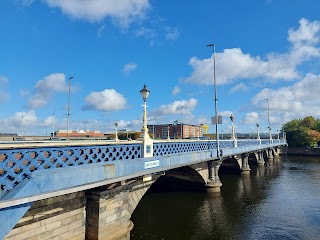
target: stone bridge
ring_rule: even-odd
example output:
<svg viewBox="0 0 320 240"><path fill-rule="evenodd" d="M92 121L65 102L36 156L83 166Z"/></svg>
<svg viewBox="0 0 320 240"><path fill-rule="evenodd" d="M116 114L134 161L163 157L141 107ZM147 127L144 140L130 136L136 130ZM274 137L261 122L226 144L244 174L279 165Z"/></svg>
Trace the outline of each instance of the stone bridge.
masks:
<svg viewBox="0 0 320 240"><path fill-rule="evenodd" d="M286 141L281 139L276 140L247 139L243 140L219 140L219 152L216 141L197 140L139 141L118 142L98 141L60 141L8 143L0 143L0 239L12 240L23 239L129 239L129 234L134 225L130 220L132 214L144 194L157 179L174 169L176 174L191 181L195 181L206 187L207 191L212 192L220 191L219 169L228 169L245 174L250 172L249 161L259 164L264 164L268 161L273 161L282 146L286 146Z"/></svg>

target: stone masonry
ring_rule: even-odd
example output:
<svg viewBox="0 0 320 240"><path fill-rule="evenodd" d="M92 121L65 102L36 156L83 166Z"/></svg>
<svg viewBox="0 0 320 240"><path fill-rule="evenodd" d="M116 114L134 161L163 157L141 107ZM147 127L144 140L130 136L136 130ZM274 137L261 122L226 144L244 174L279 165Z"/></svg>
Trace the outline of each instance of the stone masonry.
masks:
<svg viewBox="0 0 320 240"><path fill-rule="evenodd" d="M7 240L22 240L26 239L31 240L44 240L49 239L56 240L60 239L81 240L85 239L85 198L84 191L47 199L34 202L32 206L22 219L18 223L15 227L4 239Z"/></svg>

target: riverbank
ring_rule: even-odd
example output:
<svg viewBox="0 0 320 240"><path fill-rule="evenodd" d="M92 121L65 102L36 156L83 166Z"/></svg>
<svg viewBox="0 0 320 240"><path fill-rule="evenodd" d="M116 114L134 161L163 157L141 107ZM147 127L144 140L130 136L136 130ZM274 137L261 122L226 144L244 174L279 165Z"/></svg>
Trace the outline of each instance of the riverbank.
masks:
<svg viewBox="0 0 320 240"><path fill-rule="evenodd" d="M305 148L307 147L302 148L298 148L288 147L288 148L286 153L284 152L283 154L287 154L287 156L320 156L320 148Z"/></svg>

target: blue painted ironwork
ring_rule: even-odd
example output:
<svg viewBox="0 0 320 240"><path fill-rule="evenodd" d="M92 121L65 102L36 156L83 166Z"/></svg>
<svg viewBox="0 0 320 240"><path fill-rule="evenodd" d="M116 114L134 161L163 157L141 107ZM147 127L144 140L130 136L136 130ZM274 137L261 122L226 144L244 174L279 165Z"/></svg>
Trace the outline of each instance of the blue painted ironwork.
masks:
<svg viewBox="0 0 320 240"><path fill-rule="evenodd" d="M130 144L120 145L97 146L78 146L34 148L0 149L0 198L16 186L26 178L34 171L39 170L57 168L61 168L86 164L134 159L141 158L141 144Z"/></svg>
<svg viewBox="0 0 320 240"><path fill-rule="evenodd" d="M0 149L0 198L5 195L22 181L30 176L33 171L56 168L61 168L86 164L135 159L141 158L142 154L142 145L138 143L126 144L82 146L40 147L26 148L4 149ZM206 141L202 140L197 141L174 142L154 142L154 156L160 156L192 152L211 151L217 149L216 141ZM238 140L238 147L243 147L259 145L258 139L247 139L245 140ZM219 140L221 150L234 147L233 140ZM262 140L262 145L269 144L269 140Z"/></svg>

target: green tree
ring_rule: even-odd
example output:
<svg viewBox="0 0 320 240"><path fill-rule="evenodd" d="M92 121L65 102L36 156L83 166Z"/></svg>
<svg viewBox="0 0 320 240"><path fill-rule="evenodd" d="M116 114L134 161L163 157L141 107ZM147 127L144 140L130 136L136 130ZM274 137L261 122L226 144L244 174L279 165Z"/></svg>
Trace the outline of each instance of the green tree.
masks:
<svg viewBox="0 0 320 240"><path fill-rule="evenodd" d="M307 118L306 116L303 120L302 118L301 125L304 127L314 130L316 130L317 125L317 121L313 118L315 117L309 116Z"/></svg>

